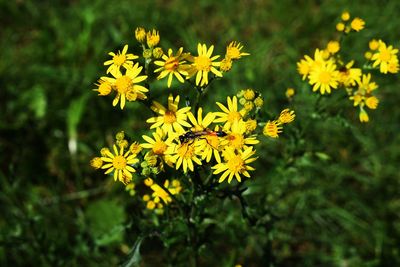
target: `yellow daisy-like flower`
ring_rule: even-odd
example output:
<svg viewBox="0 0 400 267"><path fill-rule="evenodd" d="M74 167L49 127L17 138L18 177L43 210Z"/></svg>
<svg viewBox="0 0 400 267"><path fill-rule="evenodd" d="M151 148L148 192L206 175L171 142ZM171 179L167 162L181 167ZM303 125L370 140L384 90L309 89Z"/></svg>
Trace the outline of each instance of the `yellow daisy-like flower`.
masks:
<svg viewBox="0 0 400 267"><path fill-rule="evenodd" d="M171 93L168 98L168 108L166 108L158 102L154 101L151 107L152 110L160 116L150 118L145 122L151 123L151 129L161 127L168 136L174 137L175 134L181 134L185 131L183 127L192 127L187 121L187 113L190 111L191 107L186 107L179 109L178 108L180 97L179 95L174 99Z"/></svg>
<svg viewBox="0 0 400 267"><path fill-rule="evenodd" d="M145 41L146 37L146 32L144 28L142 27L137 27L135 30L135 37L138 42L143 43Z"/></svg>
<svg viewBox="0 0 400 267"><path fill-rule="evenodd" d="M252 162L254 162L257 158L252 156L256 153L252 149L252 147L247 147L244 151L240 151L236 154L233 150L227 149L224 154L225 162L219 163L211 168L216 170L214 170L213 174L218 174L223 173L219 179L219 183L223 182L228 176L228 184L232 181L234 175L238 182L241 182L241 174L250 179L250 175L248 171L252 171L256 169L247 165Z"/></svg>
<svg viewBox="0 0 400 267"><path fill-rule="evenodd" d="M371 97L368 97L365 101L366 106L371 109L376 109L379 103L379 102L378 98L374 96L369 96Z"/></svg>
<svg viewBox="0 0 400 267"><path fill-rule="evenodd" d="M202 86L207 85L209 81L208 76L209 72L211 72L218 77L222 77L222 73L215 67L220 67L220 62L212 62L219 58L219 55L213 56L212 55L215 46L211 45L208 50L205 44L198 44L197 51L198 49L198 56L194 57L190 57L190 60L194 63L192 63L188 72L189 74L187 78L189 78L196 74L196 79L195 81L197 86Z"/></svg>
<svg viewBox="0 0 400 267"><path fill-rule="evenodd" d="M380 45L380 42L378 40L374 39L373 39L369 42L369 46L370 50L374 51L378 49Z"/></svg>
<svg viewBox="0 0 400 267"><path fill-rule="evenodd" d="M364 30L365 22L365 21L360 18L357 17L352 20L350 25L352 29L358 32L362 30L363 28Z"/></svg>
<svg viewBox="0 0 400 267"><path fill-rule="evenodd" d="M120 71L114 72L116 73L111 73L115 78L106 77L104 78L112 84L114 88L117 92L117 94L113 101L113 106L116 106L120 101L120 108L123 109L127 100L130 101L135 101L138 99L142 100L148 98L145 94L149 90L145 87L137 84L147 79L146 75L139 76L142 69L137 62L133 67L127 68L124 76Z"/></svg>
<svg viewBox="0 0 400 267"><path fill-rule="evenodd" d="M263 129L263 133L266 137L267 136L274 138L278 138L280 133L282 132L282 128L281 123L277 120L273 120L275 121L268 121L264 127Z"/></svg>
<svg viewBox="0 0 400 267"><path fill-rule="evenodd" d="M375 82L371 82L371 75L369 72L367 75L363 74L362 79L358 82L359 90L360 90L368 94L370 94L370 93L378 88L378 86Z"/></svg>
<svg viewBox="0 0 400 267"><path fill-rule="evenodd" d="M98 169L102 167L103 163L102 159L99 157L94 157L90 162L90 164L93 168Z"/></svg>
<svg viewBox="0 0 400 267"><path fill-rule="evenodd" d="M350 18L350 13L346 11L344 11L341 15L341 19L344 21L348 21Z"/></svg>
<svg viewBox="0 0 400 267"><path fill-rule="evenodd" d="M244 110L238 111L237 97L235 96L231 99L228 95L227 100L228 107L226 107L222 104L218 102L216 102L216 103L220 108L223 112L215 112L215 115L220 118L215 119L215 123L225 123L224 125L224 129L230 129L231 125L236 121L238 121L243 118L244 114Z"/></svg>
<svg viewBox="0 0 400 267"><path fill-rule="evenodd" d="M236 150L240 150L259 143L259 139L258 141L255 136L245 137L246 130L247 132L246 124L247 123L242 120L239 121L235 121L232 125L231 130L225 139L229 141L228 146Z"/></svg>
<svg viewBox="0 0 400 267"><path fill-rule="evenodd" d="M153 137L153 138L150 137L146 135L142 135L142 138L148 143L144 143L140 146L147 149L151 149L152 154L160 156L164 156L167 149L171 144L172 142L172 138L166 139L166 135L164 131L160 128L157 128L155 132L152 133Z"/></svg>
<svg viewBox="0 0 400 267"><path fill-rule="evenodd" d="M193 162L199 165L203 165L201 161L198 157L201 153L201 149L197 144L197 142L186 142L180 144L172 143L172 145L167 149L166 154L170 155L169 159L174 163L177 170L182 166L184 172L186 173L188 169L193 172L194 170L194 166Z"/></svg>
<svg viewBox="0 0 400 267"><path fill-rule="evenodd" d="M118 51L117 54L113 52L108 53L111 57L112 55L112 60L107 60L109 61L104 62L104 65L110 65L107 70L106 73L112 73L113 75L120 71L121 66L127 69L133 65L133 59L137 59L139 57L133 54L127 54L128 46L129 45L125 45L122 51L122 52Z"/></svg>
<svg viewBox="0 0 400 267"><path fill-rule="evenodd" d="M354 61L352 60L339 70L339 75L338 80L339 78L339 83L344 85L346 87L355 86L360 80L362 73L361 69L357 68L352 68Z"/></svg>
<svg viewBox="0 0 400 267"><path fill-rule="evenodd" d="M387 46L383 41L379 40L379 46L378 50L373 56L371 60L374 60L373 67L377 67L379 64L380 70L380 72L385 74L388 72L388 68L389 62L394 59L392 58L397 58L396 54L398 53L398 49L394 49L391 45Z"/></svg>
<svg viewBox="0 0 400 267"><path fill-rule="evenodd" d="M393 73L398 73L399 71L399 61L397 57L393 57L392 60L389 61L388 66L388 72L392 73L395 74Z"/></svg>
<svg viewBox="0 0 400 267"><path fill-rule="evenodd" d="M294 121L296 115L295 114L294 110L287 109L283 109L285 110L282 110L278 119L278 121L282 124L286 124L290 123Z"/></svg>
<svg viewBox="0 0 400 267"><path fill-rule="evenodd" d="M300 75L302 75L302 80L305 80L306 78L309 74L311 70L311 67L313 63L313 59L307 55L305 55L303 60L302 58L299 63L298 61L297 64L297 69Z"/></svg>
<svg viewBox="0 0 400 267"><path fill-rule="evenodd" d="M187 114L189 119L193 126L191 129L193 131L202 131L208 128L210 124L214 121L215 117L215 114L211 112L207 113L205 117L203 118L202 110L201 106L198 110L197 115L197 120L196 117L192 114L194 113L190 112Z"/></svg>
<svg viewBox="0 0 400 267"><path fill-rule="evenodd" d="M239 59L243 56L247 56L251 54L243 52L240 51L244 48L243 47L239 42L233 41L227 46L226 51L226 56L224 57L234 60Z"/></svg>
<svg viewBox="0 0 400 267"><path fill-rule="evenodd" d="M345 24L341 22L340 22L336 24L336 30L340 32L343 32L345 29Z"/></svg>
<svg viewBox="0 0 400 267"><path fill-rule="evenodd" d="M119 150L114 143L113 148L114 155L109 149L104 151L105 155L100 158L105 164L100 168L107 169L104 174L108 174L114 172L113 176L115 181L118 180L127 185L132 179L132 173L137 172L132 166L130 166L140 161L136 157L136 155L131 154L130 150L124 153L124 147L120 147Z"/></svg>
<svg viewBox="0 0 400 267"><path fill-rule="evenodd" d="M314 86L313 87L313 92L320 90L321 95L326 93L324 92L331 93L331 88L332 88L336 89L338 85L338 81L339 71L336 70L336 65L330 61L326 62L320 66L313 68L314 69L310 72L309 79L309 83Z"/></svg>
<svg viewBox="0 0 400 267"><path fill-rule="evenodd" d="M224 72L228 72L229 71L232 69L232 60L229 58L225 58L219 63L221 63L220 66L220 71Z"/></svg>
<svg viewBox="0 0 400 267"><path fill-rule="evenodd" d="M165 204L168 204L172 202L172 198L171 198L170 194L175 195L181 192L182 188L179 181L177 180L173 180L170 184L169 180L165 180L164 184L164 188L166 188L169 192L169 193L165 191L162 187L155 183L153 183L150 187L153 191L152 195L154 203L158 203L161 199Z"/></svg>
<svg viewBox="0 0 400 267"><path fill-rule="evenodd" d="M168 55L163 55L162 57L163 61L155 61L154 64L161 67L153 71L156 73L161 72L157 78L158 80L162 79L168 75L168 80L167 84L169 89L171 87L173 75L177 78L179 82L184 83L184 78L182 77L188 75L187 68L188 70L188 65L186 65L184 60L187 56L187 54L182 54L183 50L182 46L174 56L172 49L168 49Z"/></svg>
<svg viewBox="0 0 400 267"><path fill-rule="evenodd" d="M93 89L93 91L97 91L99 96L104 96L109 95L112 91L113 90L112 85L109 81L106 80L106 77L103 77L98 80L98 83L94 84L99 87L97 89Z"/></svg>

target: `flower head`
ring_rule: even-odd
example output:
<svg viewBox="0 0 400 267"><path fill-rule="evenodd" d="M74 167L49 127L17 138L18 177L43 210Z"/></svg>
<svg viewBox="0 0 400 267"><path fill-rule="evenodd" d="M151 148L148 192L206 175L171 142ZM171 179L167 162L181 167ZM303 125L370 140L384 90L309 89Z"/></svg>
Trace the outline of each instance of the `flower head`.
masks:
<svg viewBox="0 0 400 267"><path fill-rule="evenodd" d="M135 154L131 154L130 150L124 152L124 147L117 148L117 145L113 144L113 153L109 150L105 150L105 155L100 158L105 164L100 168L107 169L104 174L108 174L114 171L113 176L115 181L118 180L127 185L132 179L132 173L137 171L131 166L139 161Z"/></svg>
<svg viewBox="0 0 400 267"><path fill-rule="evenodd" d="M187 114L190 110L190 107L186 107L179 109L178 107L180 99L179 94L175 99L171 93L168 98L168 106L167 108L155 101L153 101L152 110L159 115L151 118L145 121L152 124L151 129L161 127L168 136L172 136L175 134L180 134L185 132L184 127L192 127L187 121Z"/></svg>
<svg viewBox="0 0 400 267"><path fill-rule="evenodd" d="M195 81L197 86L202 86L207 85L209 81L208 76L209 72L211 72L218 77L222 77L222 73L215 67L220 67L220 62L213 62L220 57L219 55L213 56L212 55L214 48L212 44L207 50L207 46L204 44L198 44L197 51L198 49L198 56L190 57L192 63L188 72L189 73L188 78L189 78L196 74L196 78Z"/></svg>
<svg viewBox="0 0 400 267"><path fill-rule="evenodd" d="M268 121L264 127L263 129L263 133L266 137L267 136L274 138L278 138L280 133L282 132L282 128L281 123L277 120L273 120L275 121Z"/></svg>
<svg viewBox="0 0 400 267"><path fill-rule="evenodd" d="M282 124L287 124L293 122L295 118L295 114L294 110L287 109L283 109L285 110L282 110L278 119L278 121Z"/></svg>
<svg viewBox="0 0 400 267"><path fill-rule="evenodd" d="M247 56L251 54L243 52L241 52L241 51L243 47L239 42L233 41L227 46L226 51L226 56L224 57L234 60L239 59L243 56Z"/></svg>
<svg viewBox="0 0 400 267"><path fill-rule="evenodd" d="M123 109L127 100L130 101L135 101L138 99L144 100L148 97L144 94L149 90L145 87L137 84L147 79L146 75L139 76L142 69L137 62L133 67L128 67L124 75L120 71L114 72L116 73L111 73L115 78L105 77L104 79L111 83L114 89L116 90L117 94L113 101L113 106L116 106L120 102L121 109Z"/></svg>
<svg viewBox="0 0 400 267"><path fill-rule="evenodd" d="M219 163L211 168L216 170L214 170L213 174L218 174L222 173L219 179L220 183L224 181L228 176L228 183L230 183L234 176L238 182L241 182L241 175L250 178L250 175L248 171L252 171L256 169L248 165L249 163L253 162L258 158L252 157L255 153L251 146L245 149L246 150L235 152L234 150L228 149L225 151L224 156L225 162Z"/></svg>
<svg viewBox="0 0 400 267"><path fill-rule="evenodd" d="M201 159L197 156L201 154L201 149L196 141L192 142L187 142L178 144L174 143L167 149L166 154L170 155L169 159L174 163L177 170L182 167L184 172L186 173L188 169L193 172L194 170L194 166L193 162L199 165L202 165Z"/></svg>
<svg viewBox="0 0 400 267"><path fill-rule="evenodd" d="M94 84L98 87L97 89L93 89L93 91L97 91L99 96L104 96L109 95L112 91L113 90L112 85L109 81L105 80L106 77L103 77L99 79L97 84Z"/></svg>
<svg viewBox="0 0 400 267"><path fill-rule="evenodd" d="M379 40L379 46L378 51L374 54L373 55L371 60L373 60L374 61L373 66L374 67L380 66L380 72L386 74L389 70L389 64L394 61L397 61L397 65L398 63L398 59L397 57L398 49L394 49L391 45L387 46L383 41Z"/></svg>
<svg viewBox="0 0 400 267"><path fill-rule="evenodd" d="M107 70L106 73L112 73L113 75L120 71L120 67L122 66L126 69L130 68L133 64L133 59L137 59L139 57L133 54L127 54L128 45L125 45L122 51L122 52L118 51L117 54L113 52L110 52L109 55L112 56L112 59L105 62L104 61L104 65L110 65Z"/></svg>
<svg viewBox="0 0 400 267"><path fill-rule="evenodd" d="M152 133L153 137L153 138L150 137L146 135L142 135L142 138L148 143L142 143L141 146L142 147L146 149L151 149L152 154L159 156L164 156L167 149L171 144L172 140L171 138L167 139L166 140L166 135L162 128L157 128L155 132Z"/></svg>
<svg viewBox="0 0 400 267"><path fill-rule="evenodd" d="M168 88L170 88L172 83L172 79L175 75L179 82L184 83L184 79L183 76L188 76L187 68L189 67L185 63L184 59L186 58L187 54L182 54L183 50L182 46L174 56L172 49L168 49L168 55L163 55L162 60L153 62L156 65L160 67L153 72L161 72L157 78L158 80L162 79L168 75Z"/></svg>
<svg viewBox="0 0 400 267"><path fill-rule="evenodd" d="M362 30L363 28L364 30L365 22L365 21L360 18L357 17L352 20L350 25L352 29L358 32Z"/></svg>
<svg viewBox="0 0 400 267"><path fill-rule="evenodd" d="M151 48L157 46L160 40L160 37L158 31L157 32L154 28L152 31L148 31L146 35L147 43L147 45Z"/></svg>
<svg viewBox="0 0 400 267"><path fill-rule="evenodd" d="M143 43L146 39L146 32L144 28L142 27L137 27L135 30L135 37L138 42Z"/></svg>
<svg viewBox="0 0 400 267"><path fill-rule="evenodd" d="M319 90L321 94L325 94L325 92L330 93L331 93L331 88L335 88L336 89L338 85L338 79L339 73L336 69L336 65L332 62L331 61L327 61L325 62L319 66L315 66L310 73L309 79L309 83L314 86L313 87L313 91L317 91Z"/></svg>
<svg viewBox="0 0 400 267"><path fill-rule="evenodd" d="M221 108L222 112L215 112L215 115L220 118L215 119L215 123L225 123L224 128L225 129L229 129L234 122L239 120L243 118L244 114L244 111L238 111L237 98L236 96L233 96L232 100L228 95L227 100L227 107L226 107L222 104L218 102L215 103Z"/></svg>

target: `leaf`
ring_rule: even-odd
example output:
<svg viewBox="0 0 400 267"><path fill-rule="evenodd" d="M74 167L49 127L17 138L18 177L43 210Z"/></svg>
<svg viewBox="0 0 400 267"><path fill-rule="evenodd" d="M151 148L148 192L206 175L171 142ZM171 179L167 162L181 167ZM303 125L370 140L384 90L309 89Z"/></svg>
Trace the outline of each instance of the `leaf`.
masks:
<svg viewBox="0 0 400 267"><path fill-rule="evenodd" d="M129 257L128 260L123 263L120 267L124 267L139 266L140 260L141 260L140 249L141 244L144 239L144 237L143 236L139 236L136 240L134 245L131 250L128 256Z"/></svg>

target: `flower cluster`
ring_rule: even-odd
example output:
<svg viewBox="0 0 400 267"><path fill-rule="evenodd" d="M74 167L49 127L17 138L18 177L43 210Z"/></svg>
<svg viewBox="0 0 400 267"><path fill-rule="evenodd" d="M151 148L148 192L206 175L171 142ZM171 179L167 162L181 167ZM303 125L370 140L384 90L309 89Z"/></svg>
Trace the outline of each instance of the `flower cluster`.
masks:
<svg viewBox="0 0 400 267"><path fill-rule="evenodd" d="M147 31L142 27L135 29L135 37L144 51L140 57L128 53L128 45L124 46L122 52L110 53L113 59L105 62L108 67L106 72L113 77L101 77L96 90L102 97L115 91L114 107L119 102L122 110L126 101L144 100L151 94L150 83L154 78L158 80L166 79L166 87L172 88L175 80L181 83L189 83L193 88L193 94L197 94L194 102L182 104L181 97L176 91L169 92L166 100L141 101L154 113L146 121L149 127L149 133L142 135L142 141L129 143L123 131L118 133L112 149L103 148L100 152L101 156L93 158L90 164L97 169L105 169L105 174L110 174L125 185L126 189L132 196L136 194L136 190L143 188L142 183L153 192L143 194L142 198L148 210L153 210L158 214L162 214L164 207L180 197L185 191L181 184L186 185L188 178L193 179L202 171L208 172L212 184L223 183L226 179L230 184L234 179L240 183L244 177L249 178L255 169L252 164L257 158L255 146L259 143L258 136L263 135L276 139L282 131L282 125L292 122L295 117L294 110L284 109L277 120L267 121L261 119L264 100L260 92L250 88L240 90L235 96L227 96L225 103L215 102L214 110L206 112L200 105L199 99L205 92L205 88L231 69L234 62L250 54L242 51L243 47L239 42L233 41L226 46L224 59L220 60L220 56L214 53L214 46L199 43L195 54L184 51L183 46L177 50L170 48L164 50L159 46L160 36L157 30ZM172 174L177 178L172 180L163 178ZM138 84L146 81L145 85Z"/></svg>
<svg viewBox="0 0 400 267"><path fill-rule="evenodd" d="M361 18L354 18L350 23L350 13L344 12L341 17L342 21L337 24L336 28L342 34L337 40L329 41L325 49L316 49L313 56L306 55L297 64L297 69L303 80L307 79L314 92L318 92L323 95L332 93L333 89L344 88L354 105L359 107L359 118L361 122L368 122L369 118L365 108L376 109L378 105L379 101L377 97L373 95L373 91L378 88L377 84L372 81L371 71L379 68L380 73L397 73L399 70L399 61L397 56L398 50L380 40L373 39L369 44L370 50L365 55L369 61L361 68L355 66L355 60L344 61L341 52L341 42L346 35L353 31L357 32L362 30L366 24Z"/></svg>

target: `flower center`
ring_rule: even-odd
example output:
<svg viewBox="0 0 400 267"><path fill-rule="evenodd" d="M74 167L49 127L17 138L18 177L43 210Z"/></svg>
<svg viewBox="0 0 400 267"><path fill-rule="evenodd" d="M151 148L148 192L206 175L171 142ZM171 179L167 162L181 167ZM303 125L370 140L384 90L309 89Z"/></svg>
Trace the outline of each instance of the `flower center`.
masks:
<svg viewBox="0 0 400 267"><path fill-rule="evenodd" d="M236 59L240 58L240 52L238 48L233 46L233 47L228 48L227 51L227 57L231 58L232 59Z"/></svg>
<svg viewBox="0 0 400 267"><path fill-rule="evenodd" d="M129 91L133 87L133 83L131 78L125 75L122 76L116 79L115 87L119 93L124 94Z"/></svg>
<svg viewBox="0 0 400 267"><path fill-rule="evenodd" d="M380 57L379 55L380 60L384 62L388 62L390 60L391 56L390 52L388 50L384 50L380 52Z"/></svg>
<svg viewBox="0 0 400 267"><path fill-rule="evenodd" d="M179 61L178 59L174 57L169 57L171 58L168 58L165 62L164 68L167 70L171 71L175 71L178 67L179 65Z"/></svg>
<svg viewBox="0 0 400 267"><path fill-rule="evenodd" d="M112 163L114 168L118 170L122 170L126 167L127 163L126 159L121 155L117 156L115 156Z"/></svg>
<svg viewBox="0 0 400 267"><path fill-rule="evenodd" d="M229 140L232 147L236 149L239 149L243 147L244 143L244 139L242 135L235 133L233 133L229 135L227 139Z"/></svg>
<svg viewBox="0 0 400 267"><path fill-rule="evenodd" d="M155 153L153 154L159 155L163 155L167 148L167 145L162 141L158 141L154 143L152 150Z"/></svg>
<svg viewBox="0 0 400 267"><path fill-rule="evenodd" d="M194 147L188 144L189 143L184 143L184 144L180 146L177 150L177 154L182 158L192 158L194 155Z"/></svg>
<svg viewBox="0 0 400 267"><path fill-rule="evenodd" d="M126 56L123 54L119 54L121 55L116 55L113 57L113 61L115 65L120 66L124 63L125 63L126 59Z"/></svg>
<svg viewBox="0 0 400 267"><path fill-rule="evenodd" d="M195 61L194 62L196 66L197 70L202 71L210 71L211 67L211 61L209 57L205 56L197 56L199 57L195 57Z"/></svg>
<svg viewBox="0 0 400 267"><path fill-rule="evenodd" d="M233 172L241 172L244 167L244 162L242 158L238 155L236 155L228 161L227 165L230 171Z"/></svg>
<svg viewBox="0 0 400 267"><path fill-rule="evenodd" d="M241 114L239 112L235 111L230 111L232 112L229 112L227 119L230 123L231 122L237 121L241 119Z"/></svg>
<svg viewBox="0 0 400 267"><path fill-rule="evenodd" d="M175 122L176 121L176 117L175 112L169 110L165 112L164 117L164 123L171 124Z"/></svg>
<svg viewBox="0 0 400 267"><path fill-rule="evenodd" d="M331 79L331 75L330 73L326 71L322 71L319 76L319 79L322 84L329 84L329 83Z"/></svg>

